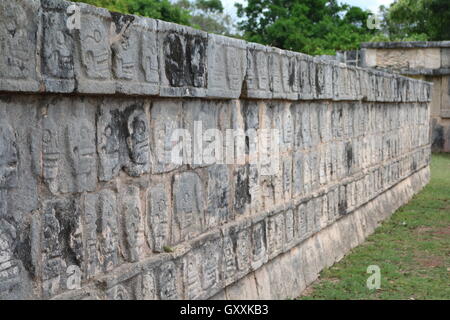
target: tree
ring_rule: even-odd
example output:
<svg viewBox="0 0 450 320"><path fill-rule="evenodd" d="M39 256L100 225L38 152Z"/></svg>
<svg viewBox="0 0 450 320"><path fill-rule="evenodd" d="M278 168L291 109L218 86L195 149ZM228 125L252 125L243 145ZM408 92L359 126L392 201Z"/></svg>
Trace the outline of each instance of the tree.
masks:
<svg viewBox="0 0 450 320"><path fill-rule="evenodd" d="M133 14L153 18L185 25L191 25L191 17L189 11L173 4L168 0L75 0L75 2L82 2L105 8L111 11L120 12L126 14Z"/></svg>
<svg viewBox="0 0 450 320"><path fill-rule="evenodd" d="M449 25L450 17L450 0L397 0L388 8L383 7L384 23L384 34L388 40L394 41L409 40L430 40L437 41L450 39L450 29Z"/></svg>
<svg viewBox="0 0 450 320"><path fill-rule="evenodd" d="M126 14L133 14L152 18L194 27L205 31L218 34L231 35L233 28L232 18L228 15L224 13L224 9L221 0L179 0L173 3L168 0L75 0L75 2L83 2L110 10Z"/></svg>
<svg viewBox="0 0 450 320"><path fill-rule="evenodd" d="M341 5L335 0L248 0L247 5L237 4L238 16L243 19L239 24L239 28L243 33L246 40L274 46L286 49L304 52L310 54L334 54L336 50L348 50L357 48L361 42L368 41L376 32L367 28L367 22L370 12L359 8L346 5Z"/></svg>
<svg viewBox="0 0 450 320"><path fill-rule="evenodd" d="M175 4L187 10L192 14L191 21L192 26L207 32L225 35L231 35L233 27L232 18L228 15L224 13L224 9L221 0L197 0L193 1L185 0L180 0Z"/></svg>

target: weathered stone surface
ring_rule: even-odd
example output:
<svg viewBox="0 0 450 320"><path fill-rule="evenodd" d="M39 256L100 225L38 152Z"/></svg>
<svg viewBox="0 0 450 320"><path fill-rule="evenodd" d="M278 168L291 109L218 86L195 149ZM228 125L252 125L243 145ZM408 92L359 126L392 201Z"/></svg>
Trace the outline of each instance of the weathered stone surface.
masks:
<svg viewBox="0 0 450 320"><path fill-rule="evenodd" d="M48 298L67 289L67 277L66 270L69 266L73 265L79 268L84 260L82 241L81 224L79 206L75 200L65 199L56 199L45 202L40 223L41 228L39 236L40 244L34 243L36 246L40 245L41 272L39 277L42 282L42 292L43 296Z"/></svg>
<svg viewBox="0 0 450 320"><path fill-rule="evenodd" d="M246 43L243 41L212 34L208 34L208 51L207 55L208 63L208 87L207 96L221 98L239 98L241 94L242 85L247 66L246 51Z"/></svg>
<svg viewBox="0 0 450 320"><path fill-rule="evenodd" d="M315 67L312 57L302 54L297 54L297 61L299 68L299 83L300 87L299 92L299 100L313 100L316 96L316 86Z"/></svg>
<svg viewBox="0 0 450 320"><path fill-rule="evenodd" d="M207 208L205 212L205 223L207 228L213 228L229 221L230 217L229 201L230 193L228 182L230 181L228 167L225 165L215 165L208 168L208 181L207 204Z"/></svg>
<svg viewBox="0 0 450 320"><path fill-rule="evenodd" d="M39 91L39 76L36 71L37 65L39 15L38 11L40 6L39 1L12 0L14 1L2 2L0 5L1 18L0 39L1 56L0 61L0 86L1 90L12 91L28 91L35 92Z"/></svg>
<svg viewBox="0 0 450 320"><path fill-rule="evenodd" d="M113 31L116 31L111 26L112 21L111 15L107 10L86 5L81 3L78 5L81 15L81 28L76 39L76 48L79 53L76 57L74 65L77 82L77 91L81 93L101 93L108 94L115 93L115 83L113 79L112 68L112 57L111 42L113 38Z"/></svg>
<svg viewBox="0 0 450 320"><path fill-rule="evenodd" d="M252 251L251 266L253 270L257 269L265 263L267 262L268 256L267 248L266 227L266 222L262 221L255 224L252 228L251 234L252 244Z"/></svg>
<svg viewBox="0 0 450 320"><path fill-rule="evenodd" d="M151 162L150 137L149 124L147 112L148 108L144 103L138 103L128 102L124 104L118 103L112 104L118 107L111 108L106 106L111 106L110 101L105 101L97 115L97 151L99 155L100 168L99 177L101 181L108 181L117 176L122 168L131 176L135 177L150 172Z"/></svg>
<svg viewBox="0 0 450 320"><path fill-rule="evenodd" d="M5 219L5 215L0 218L0 299L17 299L22 297L22 281L21 277L22 269L20 262L14 257L14 244L17 238L17 234L18 230Z"/></svg>
<svg viewBox="0 0 450 320"><path fill-rule="evenodd" d="M207 80L207 70L208 60L207 56L208 50L208 35L204 32L186 27L165 22L159 20L158 25L158 42L160 53L160 65L161 87L160 92L161 96L175 96L202 97L206 96Z"/></svg>
<svg viewBox="0 0 450 320"><path fill-rule="evenodd" d="M20 233L20 255L11 246L14 233L6 231L4 257L17 269L7 269L11 283L3 285L21 296L30 282L22 278L34 273L43 283L41 298L68 297L68 284L73 283L79 274L82 284L109 272L121 279L94 293L85 288L70 295L75 298L100 296L109 299L139 299L208 298L274 259L352 212L428 163L426 148L427 140L419 136L427 133L426 105L417 103L398 106L385 104L368 107L358 104L335 102L334 107L312 103L270 105L249 103L244 109L243 125L248 128L273 127L281 129L284 146L281 170L269 179L260 179L258 165L248 164L234 168L234 178L228 165L214 165L188 172L178 165L175 176L164 171L147 180L145 172L139 178L120 174L120 170L111 170L107 179L103 178L108 188L96 182L94 191L85 192L90 172L82 168L91 168L91 150L95 145L94 132L104 133L106 124L119 129L117 133L104 135L98 143L100 168L107 168L106 156L110 157L110 168L126 168L133 154L133 120L144 122L144 129L153 127L147 115L148 106L137 98L131 101L108 99L91 109L82 106L81 101L93 106L92 99L79 99L67 105L74 109L64 118L66 99L43 99L44 104L26 121L36 121L36 128L25 130L18 119L22 109L11 109L12 100L2 99L3 122L1 134L2 162L1 206L0 211L11 227L2 228ZM11 209L17 206L14 194L23 184L21 161L27 161L29 168L41 176L45 194L55 194L44 202L42 218L37 218L28 250L26 237L21 236L28 222L13 218ZM122 276L121 265L126 262L136 266L153 254L154 263L176 261L161 269L162 264L137 276ZM186 119L204 119L208 122L211 103L204 104L202 108L190 102ZM26 217L35 208L33 201L21 207ZM215 240L195 240L207 231L216 236ZM386 164L362 176L358 174L382 161ZM174 257L178 255L186 257L175 261L165 251L170 250L175 247ZM216 231L236 223L236 227L219 235ZM300 124L300 142L296 142L298 117L303 120ZM308 150L293 147L307 141ZM154 109L155 125L162 108ZM173 104L174 119L182 117ZM211 128L218 123L214 110ZM315 267L308 272L308 279L315 275ZM63 178L72 184L60 186ZM271 184L272 197L265 194ZM42 228L55 231L43 233ZM328 257L315 263L321 265ZM415 143L400 143L409 139ZM306 262L316 259L313 254ZM344 245L354 246L354 241Z"/></svg>
<svg viewBox="0 0 450 320"><path fill-rule="evenodd" d="M177 243L191 239L201 233L204 227L205 223L204 194L204 188L198 175L192 172L187 172L175 176L173 186L173 192L174 212L172 236L172 242Z"/></svg>
<svg viewBox="0 0 450 320"><path fill-rule="evenodd" d="M143 253L144 240L143 217L142 208L140 200L140 190L136 187L130 186L122 190L123 198L121 199L123 216L121 221L124 232L124 236L122 246L122 252L128 262L135 262L139 260Z"/></svg>
<svg viewBox="0 0 450 320"><path fill-rule="evenodd" d="M221 133L218 129L218 124L219 108L211 108L211 102L207 101L201 101L191 100L193 101L188 101L183 104L187 110L184 115L184 126L188 131L192 141L186 143L186 147L184 150L184 163L189 164L195 168L214 164L223 163L223 155L221 139Z"/></svg>
<svg viewBox="0 0 450 320"><path fill-rule="evenodd" d="M0 185L0 189L9 189L17 187L18 181L18 155L17 144L15 134L12 128L3 117L0 121Z"/></svg>
<svg viewBox="0 0 450 320"><path fill-rule="evenodd" d="M42 55L42 73L45 84L45 89L49 92L73 92L75 88L74 57L75 46L74 39L74 32L68 28L67 23L69 16L67 13L69 10L69 3L58 1L47 0L41 2L44 10L43 14L42 31Z"/></svg>
<svg viewBox="0 0 450 320"><path fill-rule="evenodd" d="M239 168L235 171L234 178L235 193L234 198L234 207L235 211L239 214L244 214L247 208L250 204L251 198L250 194L249 179L249 170L248 166L244 166Z"/></svg>
<svg viewBox="0 0 450 320"><path fill-rule="evenodd" d="M82 108L76 108L81 109L80 113L75 116L79 119L74 119L69 123L65 133L67 148L69 149L68 160L71 167L73 182L72 190L81 191L92 191L96 189L97 175L95 133L95 127L93 122L87 119L86 111L82 111ZM62 187L63 191L66 188ZM71 192L71 189L66 190Z"/></svg>
<svg viewBox="0 0 450 320"><path fill-rule="evenodd" d="M325 266L330 266L374 230L377 224L413 196L429 179L430 147L430 84L373 70L350 67L312 57L212 35L158 21L113 13L81 4L83 30L69 30L65 24L69 3L58 0L43 0L37 3L13 1L17 6L0 13L9 23L1 37L1 44L14 48L16 25L9 19L24 6L26 15L36 16L36 34L30 34L34 20L17 32L28 32L30 49L39 57L29 77L5 80L11 84L40 81L41 94L21 94L28 87L5 87L3 63L0 77L0 167L0 299L134 299L284 298L297 296ZM434 143L440 144L447 134L447 122L434 122ZM228 148L238 155L228 163L216 157ZM235 129L230 136L243 144L224 147L228 129ZM10 60L12 70L20 60ZM273 135L265 135L262 130L272 130Z"/></svg>
<svg viewBox="0 0 450 320"><path fill-rule="evenodd" d="M166 187L162 184L158 184L149 189L147 195L147 240L150 248L151 248L156 252L163 252L165 246L167 246L170 242L170 203L167 194Z"/></svg>
<svg viewBox="0 0 450 320"><path fill-rule="evenodd" d="M316 62L315 75L311 75L316 78L316 96L320 99L333 99L333 66L329 63L323 61L317 58L315 61Z"/></svg>
<svg viewBox="0 0 450 320"><path fill-rule="evenodd" d="M272 94L270 90L269 67L269 63L268 48L257 44L247 44L247 69L243 93L245 97L252 98L258 98L262 99L267 98L272 98Z"/></svg>
<svg viewBox="0 0 450 320"><path fill-rule="evenodd" d="M172 171L183 164L175 162L173 152L175 143L184 143L184 137L176 136L176 130L182 128L182 104L177 102L155 101L152 106L150 111L151 125L151 142L154 147L154 160L152 164L152 173L162 173ZM183 153L177 155L183 162Z"/></svg>
<svg viewBox="0 0 450 320"><path fill-rule="evenodd" d="M112 57L112 68L113 74L116 80L116 92L127 94L136 94L155 95L159 94L159 53L157 39L157 21L152 19L138 17L134 16L111 13L113 21L111 27L117 36L111 40Z"/></svg>
<svg viewBox="0 0 450 320"><path fill-rule="evenodd" d="M39 128L32 130L30 139L34 145L31 149L34 160L35 173L41 176L49 190L55 194L59 192L65 193L89 191L94 191L97 183L97 163L95 139L95 122L93 118L94 110L81 104L89 105L90 101L84 100L69 101L63 98L51 98L42 101L42 111L38 119Z"/></svg>
<svg viewBox="0 0 450 320"><path fill-rule="evenodd" d="M180 298L180 290L178 280L178 273L176 265L170 261L162 265L161 266L159 272L158 285L159 283L160 296L161 300L175 300Z"/></svg>

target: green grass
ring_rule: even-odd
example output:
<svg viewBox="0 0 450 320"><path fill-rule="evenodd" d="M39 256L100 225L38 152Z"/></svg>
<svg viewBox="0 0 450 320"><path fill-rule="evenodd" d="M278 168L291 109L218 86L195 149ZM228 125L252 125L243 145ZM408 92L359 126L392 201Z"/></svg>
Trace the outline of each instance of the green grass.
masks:
<svg viewBox="0 0 450 320"><path fill-rule="evenodd" d="M322 272L318 281L308 288L300 299L438 299L450 299L450 155L435 154L432 158L431 170L432 174L430 184L406 205L400 209L360 246L356 248L338 263ZM366 273L368 265L378 265L381 270L381 288L377 290L369 290L365 284L370 274Z"/></svg>

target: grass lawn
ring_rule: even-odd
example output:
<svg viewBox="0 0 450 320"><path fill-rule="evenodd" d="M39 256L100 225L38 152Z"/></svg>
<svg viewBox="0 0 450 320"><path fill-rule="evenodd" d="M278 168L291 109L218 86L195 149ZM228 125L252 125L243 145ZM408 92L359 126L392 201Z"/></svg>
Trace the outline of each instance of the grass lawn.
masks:
<svg viewBox="0 0 450 320"><path fill-rule="evenodd" d="M450 299L450 155L435 154L432 159L431 170L432 174L431 183L419 194L414 197L411 202L400 209L370 236L364 244L356 248L338 263L322 272L319 279L308 289L300 299L433 299ZM367 273L368 265L379 265L381 272L381 285L380 289L369 290L366 285L366 280L372 275Z"/></svg>

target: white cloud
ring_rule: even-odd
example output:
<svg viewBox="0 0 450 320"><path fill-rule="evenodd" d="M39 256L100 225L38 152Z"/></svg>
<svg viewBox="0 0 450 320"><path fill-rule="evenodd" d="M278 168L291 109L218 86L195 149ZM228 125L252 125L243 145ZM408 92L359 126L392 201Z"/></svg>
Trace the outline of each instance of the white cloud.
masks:
<svg viewBox="0 0 450 320"><path fill-rule="evenodd" d="M371 10L373 12L378 12L379 7L382 5L389 7L390 4L394 2L394 0L374 0L369 2L374 2L374 4L372 4L369 6L369 10Z"/></svg>
<svg viewBox="0 0 450 320"><path fill-rule="evenodd" d="M236 9L234 5L236 3L240 3L242 4L246 2L245 0L222 0L223 5L226 13L230 14L233 18L235 18L237 17L236 13Z"/></svg>
<svg viewBox="0 0 450 320"><path fill-rule="evenodd" d="M339 2L344 3L346 3L351 5L360 7L364 9L368 9L372 11L373 12L378 12L378 7L382 5L389 6L392 2L393 4L394 0L342 0Z"/></svg>

